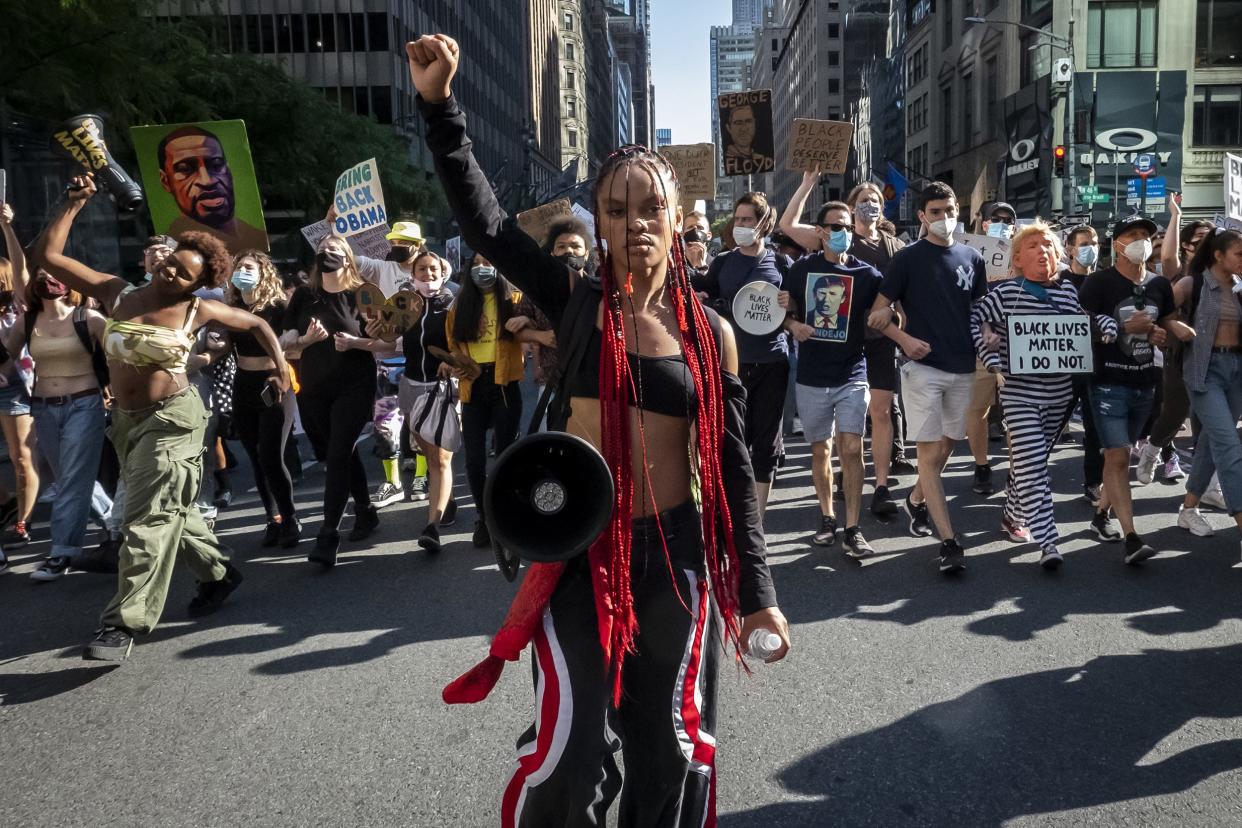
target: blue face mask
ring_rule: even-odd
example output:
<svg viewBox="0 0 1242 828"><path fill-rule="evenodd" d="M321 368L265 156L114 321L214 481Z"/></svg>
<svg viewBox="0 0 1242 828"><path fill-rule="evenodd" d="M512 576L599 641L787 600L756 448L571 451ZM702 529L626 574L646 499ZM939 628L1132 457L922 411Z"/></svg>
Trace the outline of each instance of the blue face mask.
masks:
<svg viewBox="0 0 1242 828"><path fill-rule="evenodd" d="M852 233L848 230L836 230L831 232L825 245L828 250L838 255L845 253L852 244Z"/></svg>
<svg viewBox="0 0 1242 828"><path fill-rule="evenodd" d="M1083 245L1077 248L1075 257L1079 264L1085 267L1093 266L1098 260L1098 247L1091 245Z"/></svg>
<svg viewBox="0 0 1242 828"><path fill-rule="evenodd" d="M231 282L236 289L243 291L248 291L253 290L257 287L259 280L258 275L244 271L235 271L232 275Z"/></svg>
<svg viewBox="0 0 1242 828"><path fill-rule="evenodd" d="M987 230L987 236L996 238L1009 238L1009 225L999 221L993 221L989 223Z"/></svg>
<svg viewBox="0 0 1242 828"><path fill-rule="evenodd" d="M493 267L480 265L474 266L471 270L471 277L476 286L483 290L488 290L494 286L497 280L496 269Z"/></svg>

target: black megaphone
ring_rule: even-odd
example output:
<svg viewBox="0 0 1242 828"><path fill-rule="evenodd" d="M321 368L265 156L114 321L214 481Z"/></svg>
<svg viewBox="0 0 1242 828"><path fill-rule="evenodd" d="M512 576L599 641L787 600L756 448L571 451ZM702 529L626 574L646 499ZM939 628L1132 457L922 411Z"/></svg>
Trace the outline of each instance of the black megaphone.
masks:
<svg viewBox="0 0 1242 828"><path fill-rule="evenodd" d="M84 114L68 119L53 136L59 148L93 174L100 188L109 192L122 212L131 212L138 210L144 203L143 191L114 159L108 149L103 134L103 119L96 115Z"/></svg>
<svg viewBox="0 0 1242 828"><path fill-rule="evenodd" d="M504 551L531 562L555 562L568 560L587 550L604 530L612 512L615 492L612 475L603 457L589 442L561 431L529 435L517 441L501 454L487 478L484 495L484 510L487 525L503 572L505 568Z"/></svg>

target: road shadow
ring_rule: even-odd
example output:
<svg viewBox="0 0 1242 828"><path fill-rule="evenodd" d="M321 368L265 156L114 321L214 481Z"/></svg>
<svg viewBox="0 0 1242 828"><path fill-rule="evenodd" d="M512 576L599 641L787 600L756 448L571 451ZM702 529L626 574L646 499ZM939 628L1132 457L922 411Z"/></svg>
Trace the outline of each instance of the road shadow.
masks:
<svg viewBox="0 0 1242 828"><path fill-rule="evenodd" d="M1242 699L1235 690L1242 679L1242 644L1230 647L1177 651L1152 649L1136 655L1112 655L1095 658L1079 667L1038 672L989 682L947 702L931 705L881 728L844 739L805 756L781 770L775 778L792 795L788 801L721 817L721 826L847 826L910 825L999 826L1014 818L1107 804L1185 791L1214 775L1242 768L1242 738L1185 747L1191 736L1163 742L1194 718L1230 718L1242 715Z"/></svg>

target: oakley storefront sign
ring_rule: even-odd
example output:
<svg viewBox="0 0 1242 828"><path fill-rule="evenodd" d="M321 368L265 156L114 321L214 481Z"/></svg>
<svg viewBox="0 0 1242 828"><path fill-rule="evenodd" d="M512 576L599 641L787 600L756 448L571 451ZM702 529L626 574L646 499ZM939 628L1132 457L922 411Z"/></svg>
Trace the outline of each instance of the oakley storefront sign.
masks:
<svg viewBox="0 0 1242 828"><path fill-rule="evenodd" d="M1040 160L1036 155L1038 144L1037 138L1027 138L1018 141L1011 146L1009 155L1011 163L1006 169L1006 175L1010 176L1039 169Z"/></svg>
<svg viewBox="0 0 1242 828"><path fill-rule="evenodd" d="M1096 152L1085 152L1079 160L1082 165L1087 166L1118 164L1136 164L1141 156L1148 154L1156 156L1162 166L1168 163L1173 154L1172 150L1160 151L1153 151L1159 141L1157 133L1146 129L1127 127L1121 127L1107 130L1095 136Z"/></svg>

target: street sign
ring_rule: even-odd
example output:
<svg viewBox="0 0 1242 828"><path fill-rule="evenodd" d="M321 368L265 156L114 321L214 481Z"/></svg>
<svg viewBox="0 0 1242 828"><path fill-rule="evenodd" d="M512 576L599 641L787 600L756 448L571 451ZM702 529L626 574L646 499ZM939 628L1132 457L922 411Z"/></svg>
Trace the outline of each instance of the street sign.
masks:
<svg viewBox="0 0 1242 828"><path fill-rule="evenodd" d="M1098 185L1092 184L1086 185L1078 185L1077 188L1080 196L1089 196L1098 195Z"/></svg>
<svg viewBox="0 0 1242 828"><path fill-rule="evenodd" d="M1162 199L1166 197L1166 178L1162 176L1146 179L1146 195L1148 199ZM1139 200L1141 196L1140 184L1141 178L1128 178L1127 183L1127 200Z"/></svg>
<svg viewBox="0 0 1242 828"><path fill-rule="evenodd" d="M1155 171L1157 163L1156 157L1152 154L1148 153L1139 154L1135 159L1134 166L1135 171L1139 176L1144 177L1152 175Z"/></svg>
<svg viewBox="0 0 1242 828"><path fill-rule="evenodd" d="M1108 195L1097 192L1095 193L1085 194L1081 197L1081 201L1086 204L1104 204L1108 203L1113 199Z"/></svg>

